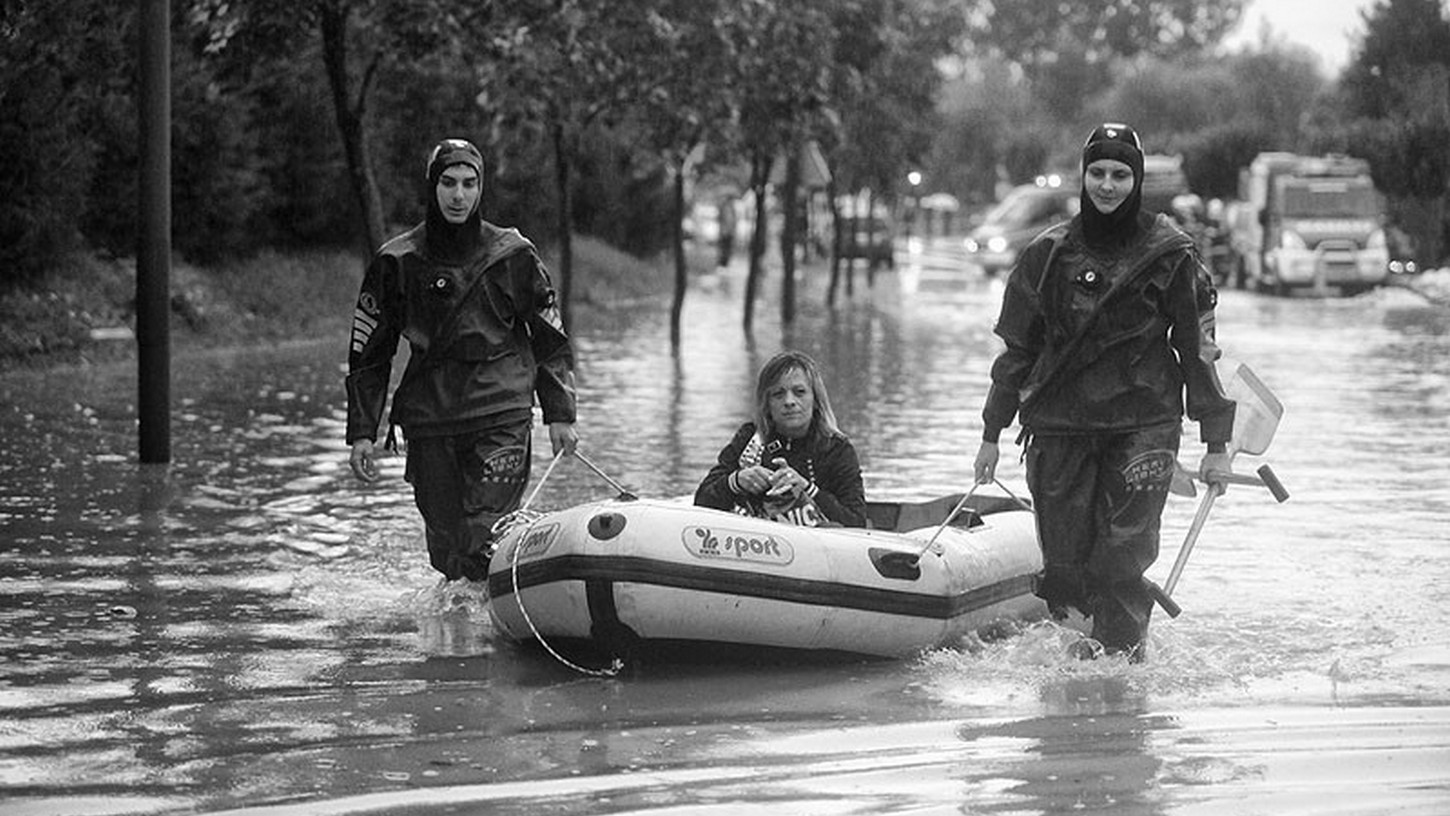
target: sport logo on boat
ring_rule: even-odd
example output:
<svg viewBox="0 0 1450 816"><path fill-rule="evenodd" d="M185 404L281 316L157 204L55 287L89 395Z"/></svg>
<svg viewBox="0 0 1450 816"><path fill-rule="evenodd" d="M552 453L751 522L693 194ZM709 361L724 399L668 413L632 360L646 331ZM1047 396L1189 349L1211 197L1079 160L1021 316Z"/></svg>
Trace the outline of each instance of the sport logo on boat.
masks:
<svg viewBox="0 0 1450 816"><path fill-rule="evenodd" d="M790 564L794 557L793 549L788 541L772 535L763 535L732 530L693 526L685 529L682 536L686 547L696 558L709 559L730 559L782 566Z"/></svg>
<svg viewBox="0 0 1450 816"><path fill-rule="evenodd" d="M559 524L549 524L540 528L529 530L524 536L519 546L518 558L522 560L531 558L540 555L547 550L554 540L559 528Z"/></svg>

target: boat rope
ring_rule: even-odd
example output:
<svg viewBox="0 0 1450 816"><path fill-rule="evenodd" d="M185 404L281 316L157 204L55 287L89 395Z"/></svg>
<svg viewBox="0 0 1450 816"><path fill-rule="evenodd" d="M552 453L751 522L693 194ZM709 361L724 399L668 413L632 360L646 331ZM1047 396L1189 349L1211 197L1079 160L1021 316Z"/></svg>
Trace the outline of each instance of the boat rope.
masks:
<svg viewBox="0 0 1450 816"><path fill-rule="evenodd" d="M623 669L623 661L616 657L609 669L591 669L579 665L564 657L550 645L536 626L523 603L518 577L519 560L523 549L524 533L520 532L511 554L510 572L514 599L524 620L534 637L549 654L564 665L578 672L592 676L611 677L616 675ZM495 539L501 538L505 533L517 526L531 526L546 515L542 512L530 510L530 506L566 451L560 450L554 457L532 493L519 508L500 517L492 526L491 531ZM573 454L598 472L596 468L575 450ZM623 488L617 488L624 494Z"/></svg>
<svg viewBox="0 0 1450 816"><path fill-rule="evenodd" d="M994 476L992 481L1021 506L1021 508L1029 512L1034 512L1032 505L1017 495L1001 481Z"/></svg>
<svg viewBox="0 0 1450 816"><path fill-rule="evenodd" d="M560 450L551 461L534 489L520 507L503 515L493 523L490 529L492 539L496 541L507 531L520 524L532 524L540 518L543 514L529 509L535 499L552 473L555 467L565 454L565 450Z"/></svg>
<svg viewBox="0 0 1450 816"><path fill-rule="evenodd" d="M965 493L952 510L943 520L927 542L917 554L915 558L919 560L927 551L932 550L939 536L951 522L961 511L968 501L977 490L981 483L973 483L970 489Z"/></svg>
<svg viewBox="0 0 1450 816"><path fill-rule="evenodd" d="M984 483L974 483L969 490L965 493L952 510L936 529L931 537L914 558L918 560L934 547L936 540L945 529L960 512L975 492ZM993 482L1026 511L1033 512L1032 505L1017 495L994 475Z"/></svg>
<svg viewBox="0 0 1450 816"><path fill-rule="evenodd" d="M524 620L534 637L548 654L567 667L585 675L600 677L614 677L624 668L624 662L616 656L609 667L604 669L591 669L572 662L551 646L533 622L522 600L522 591L518 581L518 565L523 542L521 534L513 549L511 561L511 580L513 588L513 597Z"/></svg>

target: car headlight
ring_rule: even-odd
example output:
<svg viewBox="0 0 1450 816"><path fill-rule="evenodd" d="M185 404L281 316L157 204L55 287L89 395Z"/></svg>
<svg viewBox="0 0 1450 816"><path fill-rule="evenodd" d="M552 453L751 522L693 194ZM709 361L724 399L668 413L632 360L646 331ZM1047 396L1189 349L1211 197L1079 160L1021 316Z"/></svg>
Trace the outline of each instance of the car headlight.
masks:
<svg viewBox="0 0 1450 816"><path fill-rule="evenodd" d="M988 240L987 244L988 250L994 253L1000 253L1005 251L1008 247L1008 243L1005 237L999 236L994 236Z"/></svg>
<svg viewBox="0 0 1450 816"><path fill-rule="evenodd" d="M1302 250L1307 249L1307 245L1303 238L1295 232L1288 230L1284 230L1280 237L1280 248L1286 250Z"/></svg>
<svg viewBox="0 0 1450 816"><path fill-rule="evenodd" d="M974 238L967 237L969 238L964 239L964 246L967 251L974 253L980 251L980 246Z"/></svg>

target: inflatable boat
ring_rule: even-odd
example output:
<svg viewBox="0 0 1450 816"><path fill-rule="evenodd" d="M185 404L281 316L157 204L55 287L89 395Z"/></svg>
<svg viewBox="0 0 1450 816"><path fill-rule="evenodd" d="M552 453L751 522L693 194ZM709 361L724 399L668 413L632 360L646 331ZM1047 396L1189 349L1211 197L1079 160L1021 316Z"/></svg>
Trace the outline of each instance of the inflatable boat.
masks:
<svg viewBox="0 0 1450 816"><path fill-rule="evenodd" d="M896 658L957 642L964 636L1004 620L1044 618L1046 607L1031 592L1033 577L1042 567L1032 514L1009 498L971 495L956 514L962 493L923 502L872 502L868 508L870 528L802 527L694 506L683 501L616 498L522 519L501 534L488 577L491 616L499 633L508 640L583 645L625 660L662 648L690 648L723 655L725 647L746 647L745 654L764 650Z"/></svg>

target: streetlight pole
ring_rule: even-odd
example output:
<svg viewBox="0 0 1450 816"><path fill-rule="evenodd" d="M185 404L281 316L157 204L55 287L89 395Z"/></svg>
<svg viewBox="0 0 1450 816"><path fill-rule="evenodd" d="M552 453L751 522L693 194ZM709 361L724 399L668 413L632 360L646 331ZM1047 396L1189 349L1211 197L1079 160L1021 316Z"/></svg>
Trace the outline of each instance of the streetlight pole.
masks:
<svg viewBox="0 0 1450 816"><path fill-rule="evenodd" d="M171 228L170 173L170 0L139 0L138 48L140 157L138 254L137 259L136 333L138 356L138 410L139 456L142 463L164 463L170 461L169 294Z"/></svg>
<svg viewBox="0 0 1450 816"><path fill-rule="evenodd" d="M919 171L911 170L907 176L910 192L908 199L908 215L907 238L911 237L916 223L919 207L919 195L918 190L923 178Z"/></svg>

